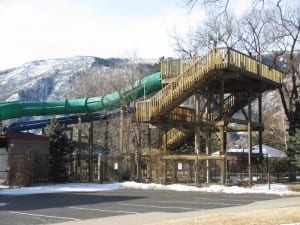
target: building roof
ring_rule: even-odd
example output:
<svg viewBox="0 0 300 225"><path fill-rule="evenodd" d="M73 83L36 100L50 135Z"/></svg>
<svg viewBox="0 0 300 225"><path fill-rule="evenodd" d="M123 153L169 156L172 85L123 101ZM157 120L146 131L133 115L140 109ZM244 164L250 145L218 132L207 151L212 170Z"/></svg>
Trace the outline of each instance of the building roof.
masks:
<svg viewBox="0 0 300 225"><path fill-rule="evenodd" d="M270 146L263 144L262 145L262 152L264 156L268 156L270 158L283 158L287 157L286 153L284 151L276 149ZM240 149L229 149L228 148L227 153L248 153L248 149L246 148L242 148ZM252 147L252 153L254 154L258 154L259 152L259 145L256 145ZM221 153L218 151L213 153L211 154L213 155L218 155Z"/></svg>
<svg viewBox="0 0 300 225"><path fill-rule="evenodd" d="M32 139L39 140L49 140L49 138L45 136L32 134L30 133L15 133L13 134L0 134L0 140L17 139L23 139L34 140Z"/></svg>

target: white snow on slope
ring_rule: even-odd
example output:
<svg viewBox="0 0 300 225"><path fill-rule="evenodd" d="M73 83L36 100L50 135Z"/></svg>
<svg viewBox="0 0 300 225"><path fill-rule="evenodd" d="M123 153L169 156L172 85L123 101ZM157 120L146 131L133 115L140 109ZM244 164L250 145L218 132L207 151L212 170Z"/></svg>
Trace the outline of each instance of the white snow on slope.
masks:
<svg viewBox="0 0 300 225"><path fill-rule="evenodd" d="M45 91L48 89L54 89L49 93L43 93L46 95L39 98L45 97L47 99L56 99L66 95L70 90L70 82L78 72L85 70L86 68L90 68L95 61L95 57L81 56L73 56L75 57L44 60L40 60L26 63L18 67L4 71L0 71L0 76L1 78L0 83L2 95L2 101L15 101L24 100L25 95L20 99L19 95L22 91L27 90L26 94L30 94L30 90L32 89L32 96L39 88L40 92ZM42 86L38 84L45 81ZM53 82L49 82L50 79Z"/></svg>

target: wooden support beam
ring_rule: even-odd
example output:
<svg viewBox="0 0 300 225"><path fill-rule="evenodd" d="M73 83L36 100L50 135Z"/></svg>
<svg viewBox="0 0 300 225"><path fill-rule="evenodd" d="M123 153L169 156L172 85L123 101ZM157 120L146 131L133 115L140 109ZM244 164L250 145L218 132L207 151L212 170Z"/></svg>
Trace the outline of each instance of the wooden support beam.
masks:
<svg viewBox="0 0 300 225"><path fill-rule="evenodd" d="M222 77L220 80L220 84L219 99L219 113L221 118L224 119L224 93L225 79Z"/></svg>
<svg viewBox="0 0 300 225"><path fill-rule="evenodd" d="M163 156L166 155L168 150L167 147L168 140L167 135L167 130L165 129L164 128L162 137L163 139ZM163 164L162 179L161 183L164 184L166 184L167 172L167 161L165 160L163 160Z"/></svg>
<svg viewBox="0 0 300 225"><path fill-rule="evenodd" d="M151 143L151 132L150 123L147 127L147 132L148 130L147 135L147 148L149 149L147 149L150 153L151 151L152 146Z"/></svg>
<svg viewBox="0 0 300 225"><path fill-rule="evenodd" d="M224 156L223 160L221 163L220 167L221 177L221 182L224 186L226 182L226 140L225 126L224 115L224 90L225 82L224 78L221 78L220 83L219 102L219 114L222 121L221 120L222 124L219 128L220 132L220 153L223 157Z"/></svg>
<svg viewBox="0 0 300 225"><path fill-rule="evenodd" d="M162 129L168 129L168 130L172 128L181 127L189 129L192 129L197 126L201 128L201 130L210 129L211 127L215 127L219 126L219 122L215 121L206 121L208 122L201 121L197 122L199 123L193 122L175 121L168 120L163 122L161 120L160 122L156 121L156 122L151 124L151 128L153 129L157 128Z"/></svg>
<svg viewBox="0 0 300 225"><path fill-rule="evenodd" d="M226 131L227 133L234 132L247 132L248 130L248 124L246 125L236 125L233 127L226 127ZM263 128L252 126L252 131L263 131Z"/></svg>
<svg viewBox="0 0 300 225"><path fill-rule="evenodd" d="M232 118L226 118L226 120L225 121L229 123L234 123L238 124L247 125L248 127L249 121L249 117L248 115L248 120L244 120ZM264 127L263 126L261 122L252 122L251 120L250 125L251 123L251 127L260 128Z"/></svg>
<svg viewBox="0 0 300 225"><path fill-rule="evenodd" d="M243 107L241 110L245 118L245 120L249 121L248 120L248 116Z"/></svg>
<svg viewBox="0 0 300 225"><path fill-rule="evenodd" d="M199 121L200 122L201 117L200 113L201 113L200 105L201 101L201 97L199 93L196 93L195 96L195 121L196 125ZM195 154L198 155L199 155L201 146L201 132L200 127L199 125L195 127ZM195 181L196 185L198 185L200 180L199 178L200 176L199 172L199 168L198 157L196 157L195 162Z"/></svg>
<svg viewBox="0 0 300 225"><path fill-rule="evenodd" d="M168 148L167 150L168 136L167 134L168 130L167 129L163 129L162 132L163 132L162 135L162 139L163 145L162 146L164 155L165 153L166 155Z"/></svg>
<svg viewBox="0 0 300 225"><path fill-rule="evenodd" d="M220 126L219 131L220 129L220 155L223 156L223 160L220 166L221 180L222 184L225 185L226 178L225 163L226 157L225 159L226 153L226 148L225 139L226 137L225 130L224 126Z"/></svg>
<svg viewBox="0 0 300 225"><path fill-rule="evenodd" d="M169 155L163 155L163 159L166 160L185 160L189 161L189 160L193 161L197 159L198 157L198 160L224 160L225 156L223 155L215 156L203 154L198 154L200 155L194 154L185 154L179 155L171 154L173 155L167 154ZM236 156L227 156L227 159L230 160L237 160L238 157Z"/></svg>

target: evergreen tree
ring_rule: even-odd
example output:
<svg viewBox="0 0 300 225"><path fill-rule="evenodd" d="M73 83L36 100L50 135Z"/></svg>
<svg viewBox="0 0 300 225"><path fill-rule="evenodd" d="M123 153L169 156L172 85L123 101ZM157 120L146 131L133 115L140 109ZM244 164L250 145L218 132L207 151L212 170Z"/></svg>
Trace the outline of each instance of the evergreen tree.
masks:
<svg viewBox="0 0 300 225"><path fill-rule="evenodd" d="M71 140L67 136L62 125L58 123L57 119L54 116L50 124L46 128L46 135L50 138L49 153L50 154L49 159L49 180L52 182L64 182L68 181L67 164L69 161L69 156L74 150L74 146Z"/></svg>
<svg viewBox="0 0 300 225"><path fill-rule="evenodd" d="M161 63L164 59L163 55L162 57L159 58L159 61L154 64L153 72L160 72L161 70Z"/></svg>

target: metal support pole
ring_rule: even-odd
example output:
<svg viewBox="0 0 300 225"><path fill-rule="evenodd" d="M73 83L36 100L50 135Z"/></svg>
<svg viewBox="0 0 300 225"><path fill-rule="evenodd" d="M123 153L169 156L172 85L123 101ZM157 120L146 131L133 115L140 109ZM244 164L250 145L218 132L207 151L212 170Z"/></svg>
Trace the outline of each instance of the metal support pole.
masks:
<svg viewBox="0 0 300 225"><path fill-rule="evenodd" d="M263 172L263 155L262 146L263 142L262 137L263 126L262 121L262 95L260 94L258 98L258 104L259 120L260 127L259 130L259 157L261 169L262 174Z"/></svg>
<svg viewBox="0 0 300 225"><path fill-rule="evenodd" d="M223 161L222 159L220 167L221 166L220 170L221 174L221 184L224 185L226 184L226 153L225 142L225 138L226 138L224 125L221 125L220 128L220 155L224 156Z"/></svg>
<svg viewBox="0 0 300 225"><path fill-rule="evenodd" d="M248 101L248 166L249 184L250 189L252 185L252 153L252 132L251 121L252 117L251 102L251 98L249 98Z"/></svg>
<svg viewBox="0 0 300 225"><path fill-rule="evenodd" d="M206 160L206 183L209 184L211 179L210 180L211 176L210 170L211 168L211 164L210 160ZM211 154L211 133L207 133L209 134L206 134L206 154L209 155Z"/></svg>
<svg viewBox="0 0 300 225"><path fill-rule="evenodd" d="M109 121L107 120L105 121L104 140L104 144L105 152L107 153L109 149L108 145L109 133Z"/></svg>
<svg viewBox="0 0 300 225"><path fill-rule="evenodd" d="M142 176L141 171L141 129L139 129L139 135L138 139L139 138L136 150L136 163L137 177L136 177L138 182L142 181L141 180L141 174Z"/></svg>
<svg viewBox="0 0 300 225"><path fill-rule="evenodd" d="M147 163L147 182L150 182L148 183L152 182L152 165L151 158Z"/></svg>
<svg viewBox="0 0 300 225"><path fill-rule="evenodd" d="M78 182L78 151L76 150L74 154L75 162L75 166L74 164L75 168L75 181Z"/></svg>
<svg viewBox="0 0 300 225"><path fill-rule="evenodd" d="M93 180L93 172L92 168L93 154L93 120L90 121L89 134L89 152L88 169L88 178L89 182L92 182Z"/></svg>
<svg viewBox="0 0 300 225"><path fill-rule="evenodd" d="M82 169L81 164L81 147L80 147L82 136L81 118L79 116L78 121L78 142L79 146L78 157L77 155L78 159L78 163L77 165L79 168L79 177L77 174L78 178L77 176L78 181L81 181L81 176L82 172L81 167Z"/></svg>
<svg viewBox="0 0 300 225"><path fill-rule="evenodd" d="M121 107L120 112L120 127L119 142L120 154L123 155L124 151L123 153L124 149L123 150L124 143L123 145L124 139L124 134L123 130L124 126L124 111L123 107Z"/></svg>
<svg viewBox="0 0 300 225"><path fill-rule="evenodd" d="M97 168L98 176L98 182L101 183L103 182L102 173L103 175L102 169L103 165L102 167L102 158L101 154L98 154Z"/></svg>
<svg viewBox="0 0 300 225"><path fill-rule="evenodd" d="M165 184L166 184L167 178L167 161L165 158L163 161L163 166L162 183ZM166 155L167 153L167 129L164 129L163 132L163 155Z"/></svg>
<svg viewBox="0 0 300 225"><path fill-rule="evenodd" d="M209 133L206 133L205 142L206 140L206 154L209 155L211 154L211 132L207 132ZM206 120L207 122L210 121L210 111L211 99L211 95L207 96L206 110ZM209 184L211 179L210 180L211 176L210 172L211 166L210 160L206 160L206 183Z"/></svg>
<svg viewBox="0 0 300 225"><path fill-rule="evenodd" d="M270 191L270 176L269 165L269 161L268 152L267 155L267 175L268 179L267 177L268 181L268 188Z"/></svg>

